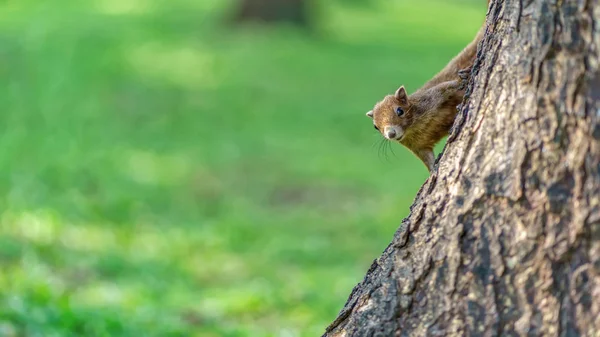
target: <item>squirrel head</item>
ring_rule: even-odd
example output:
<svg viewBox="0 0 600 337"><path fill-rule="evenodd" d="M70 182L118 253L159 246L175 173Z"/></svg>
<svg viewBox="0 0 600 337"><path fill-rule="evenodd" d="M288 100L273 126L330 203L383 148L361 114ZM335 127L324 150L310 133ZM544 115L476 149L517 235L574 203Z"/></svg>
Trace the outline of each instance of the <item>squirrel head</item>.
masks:
<svg viewBox="0 0 600 337"><path fill-rule="evenodd" d="M386 139L390 140L401 141L410 125L412 124L413 118L411 111L412 104L410 102L404 86L397 89L394 95L389 95L375 105L374 109L366 113L368 117L372 118L374 126Z"/></svg>

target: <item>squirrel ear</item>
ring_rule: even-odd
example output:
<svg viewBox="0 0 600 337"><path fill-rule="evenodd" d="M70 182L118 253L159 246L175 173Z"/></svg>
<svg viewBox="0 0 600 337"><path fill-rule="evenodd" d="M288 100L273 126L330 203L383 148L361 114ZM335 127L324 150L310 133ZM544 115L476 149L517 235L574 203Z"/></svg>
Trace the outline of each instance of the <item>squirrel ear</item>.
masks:
<svg viewBox="0 0 600 337"><path fill-rule="evenodd" d="M373 110L371 110L367 112L366 115L367 116L371 118L373 118Z"/></svg>
<svg viewBox="0 0 600 337"><path fill-rule="evenodd" d="M402 104L407 104L407 95L404 86L400 86L395 93L395 98Z"/></svg>

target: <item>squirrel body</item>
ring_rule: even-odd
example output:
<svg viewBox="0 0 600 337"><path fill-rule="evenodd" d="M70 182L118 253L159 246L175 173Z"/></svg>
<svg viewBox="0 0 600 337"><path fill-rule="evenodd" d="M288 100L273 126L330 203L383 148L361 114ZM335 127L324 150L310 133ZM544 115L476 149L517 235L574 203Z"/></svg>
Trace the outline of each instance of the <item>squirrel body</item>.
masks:
<svg viewBox="0 0 600 337"><path fill-rule="evenodd" d="M464 93L465 79L446 81L424 90L419 90L408 97L403 86L398 89L395 94L386 96L383 100L376 104L375 108L367 114L371 116L375 127L386 139L397 141L413 152L427 167L431 172L435 160L433 152L433 148L448 132L452 126L457 112L456 106L461 103ZM462 74L467 75L469 70L464 70Z"/></svg>
<svg viewBox="0 0 600 337"><path fill-rule="evenodd" d="M462 102L470 72L476 56L478 44L484 36L485 27L481 27L475 38L436 75L411 95L408 95L403 85L392 95L387 95L366 115L373 119L374 126L386 139L398 142L406 147L418 157L427 167L431 173L435 163L433 148L451 130L457 111L457 106Z"/></svg>

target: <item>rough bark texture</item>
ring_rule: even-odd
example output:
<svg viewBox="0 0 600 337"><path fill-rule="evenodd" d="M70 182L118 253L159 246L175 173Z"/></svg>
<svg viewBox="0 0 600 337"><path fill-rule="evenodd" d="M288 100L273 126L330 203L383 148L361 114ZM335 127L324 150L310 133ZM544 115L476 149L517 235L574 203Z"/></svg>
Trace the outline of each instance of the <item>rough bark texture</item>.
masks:
<svg viewBox="0 0 600 337"><path fill-rule="evenodd" d="M279 22L289 22L301 26L305 26L309 24L308 15L308 0L241 0L234 18L237 21L256 21L268 23Z"/></svg>
<svg viewBox="0 0 600 337"><path fill-rule="evenodd" d="M327 329L325 336L600 336L600 129L599 0L493 0L488 13L486 35L480 46L468 92L436 171L425 183L390 245L373 264L362 282L356 286L339 316Z"/></svg>

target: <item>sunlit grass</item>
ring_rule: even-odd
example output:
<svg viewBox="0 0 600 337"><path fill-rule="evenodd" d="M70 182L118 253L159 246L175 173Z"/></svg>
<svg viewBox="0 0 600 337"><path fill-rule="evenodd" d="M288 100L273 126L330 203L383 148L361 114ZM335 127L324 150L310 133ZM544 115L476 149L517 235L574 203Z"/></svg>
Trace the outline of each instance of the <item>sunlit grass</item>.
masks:
<svg viewBox="0 0 600 337"><path fill-rule="evenodd" d="M328 24L331 28L333 34L341 40L355 43L380 44L384 48L404 48L419 49L426 48L434 41L439 44L445 49L450 45L462 42L474 36L477 29L484 21L485 1L446 1L440 0L424 1L396 0L394 1L372 1L373 7L358 6L337 7L327 12L329 16Z"/></svg>
<svg viewBox="0 0 600 337"><path fill-rule="evenodd" d="M157 6L154 4L158 1L148 0L98 0L93 2L95 5L95 9L99 12L114 15L146 14L150 14Z"/></svg>
<svg viewBox="0 0 600 337"><path fill-rule="evenodd" d="M133 69L143 77L149 77L149 80L155 80L168 83L171 82L179 86L183 86L189 88L199 88L203 87L214 88L219 84L219 80L213 70L215 67L215 56L208 51L190 47L178 47L174 48L167 45L161 45L157 43L147 43L139 46L133 46L129 52L129 61Z"/></svg>

